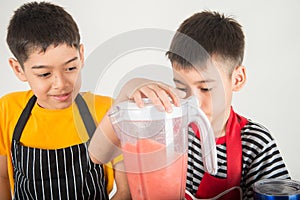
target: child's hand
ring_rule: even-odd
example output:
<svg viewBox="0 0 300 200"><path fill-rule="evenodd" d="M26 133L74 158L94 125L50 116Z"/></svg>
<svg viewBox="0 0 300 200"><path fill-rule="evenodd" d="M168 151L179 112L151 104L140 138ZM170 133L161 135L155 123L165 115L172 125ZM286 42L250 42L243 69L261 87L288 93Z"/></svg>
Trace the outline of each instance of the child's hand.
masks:
<svg viewBox="0 0 300 200"><path fill-rule="evenodd" d="M144 105L142 98L149 98L155 106L162 110L164 110L168 112L172 112L172 103L176 106L180 105L179 99L185 97L185 93L178 90L166 84L156 81L149 80L147 79L137 78L131 80L125 84L120 93L116 101L117 102L124 101L130 99L136 102L139 107L143 107Z"/></svg>

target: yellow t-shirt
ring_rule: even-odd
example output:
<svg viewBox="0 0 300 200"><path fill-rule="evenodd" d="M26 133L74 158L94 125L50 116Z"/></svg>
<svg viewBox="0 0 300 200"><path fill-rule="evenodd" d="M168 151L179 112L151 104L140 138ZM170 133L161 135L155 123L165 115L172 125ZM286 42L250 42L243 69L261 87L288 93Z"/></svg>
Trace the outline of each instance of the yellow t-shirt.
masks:
<svg viewBox="0 0 300 200"><path fill-rule="evenodd" d="M23 131L20 141L22 145L36 148L47 149L56 149L63 148L82 143L87 141L89 138L75 102L69 108L58 110L52 110L44 109L35 104L32 110L31 115ZM19 92L11 93L2 97L0 100L0 155L7 156L8 172L12 191L14 186L12 161L11 154L11 143L14 129L19 118L28 101L33 95L32 91L27 91L23 92ZM112 104L112 99L108 97L96 95L89 92L82 94L96 123L98 124L105 114L108 111ZM114 173L109 162L104 168L107 184L107 190L109 193L112 189L114 180Z"/></svg>

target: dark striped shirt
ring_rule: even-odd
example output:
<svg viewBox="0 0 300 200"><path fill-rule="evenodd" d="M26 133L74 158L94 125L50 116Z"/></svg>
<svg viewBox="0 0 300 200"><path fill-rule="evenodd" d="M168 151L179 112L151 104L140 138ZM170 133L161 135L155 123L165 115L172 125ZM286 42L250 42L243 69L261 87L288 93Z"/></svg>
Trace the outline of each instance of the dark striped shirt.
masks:
<svg viewBox="0 0 300 200"><path fill-rule="evenodd" d="M242 175L240 185L243 192L243 199L253 199L253 195L252 184L261 179L273 178L282 179L286 179L290 178L287 170L276 144L274 139L266 128L259 124L249 120L248 124L241 130L242 150L243 152L242 157ZM204 173L203 162L202 162L200 141L195 135L192 129L190 127L189 132L188 168L187 177L187 188L191 193L195 195ZM227 178L227 172L226 149L226 143L222 144L217 144L218 170L217 174L215 176L219 178Z"/></svg>

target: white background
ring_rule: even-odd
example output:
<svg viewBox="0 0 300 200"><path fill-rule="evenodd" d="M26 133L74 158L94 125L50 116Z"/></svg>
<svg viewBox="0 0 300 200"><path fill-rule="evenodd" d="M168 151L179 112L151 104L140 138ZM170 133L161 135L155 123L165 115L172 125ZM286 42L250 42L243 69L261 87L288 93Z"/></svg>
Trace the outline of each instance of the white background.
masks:
<svg viewBox="0 0 300 200"><path fill-rule="evenodd" d="M300 28L299 24L300 16L300 0L267 0L263 1L259 0L190 0L186 1L172 0L161 1L157 0L114 0L108 1L96 0L76 1L58 0L53 2L58 3L67 9L78 23L85 48L85 55L87 59L97 47L113 37L129 31L145 28L165 29L175 31L182 21L196 12L206 9L219 11L234 17L242 24L246 37L246 48L244 64L248 73L248 82L242 91L235 94L233 105L236 111L243 115L261 123L271 130L276 140L293 179L300 181L299 156L300 126L299 114L300 108L300 93L298 89L300 82L299 48L300 44ZM154 64L169 66L168 61L160 51L148 51L128 53L115 60L109 69L100 77L96 88L85 88L104 95L114 96L114 92L116 84L126 71L131 70L135 67ZM0 96L13 91L28 89L28 85L17 80L9 66L7 60L11 56L5 41L7 25L13 11L25 1L18 0L1 0L0 15ZM83 81L87 80L96 66L85 65L86 72L83 77ZM94 63L100 66L102 63Z"/></svg>

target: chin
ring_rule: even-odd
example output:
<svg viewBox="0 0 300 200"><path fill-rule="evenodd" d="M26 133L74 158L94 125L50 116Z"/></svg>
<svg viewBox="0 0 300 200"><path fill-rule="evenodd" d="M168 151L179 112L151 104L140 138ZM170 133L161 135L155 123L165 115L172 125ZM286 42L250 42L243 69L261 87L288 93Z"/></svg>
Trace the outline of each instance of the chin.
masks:
<svg viewBox="0 0 300 200"><path fill-rule="evenodd" d="M54 104L53 108L54 106L54 109L58 109L56 110L61 109L65 109L71 106L72 104L72 102L66 102L62 103L58 103Z"/></svg>

